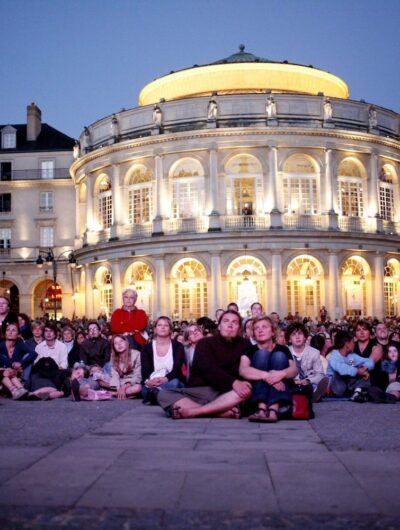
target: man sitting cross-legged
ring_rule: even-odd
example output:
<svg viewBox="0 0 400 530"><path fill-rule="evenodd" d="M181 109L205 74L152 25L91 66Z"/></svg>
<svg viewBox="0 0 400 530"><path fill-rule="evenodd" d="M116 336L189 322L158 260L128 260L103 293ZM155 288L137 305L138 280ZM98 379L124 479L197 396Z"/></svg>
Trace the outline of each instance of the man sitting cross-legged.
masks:
<svg viewBox="0 0 400 530"><path fill-rule="evenodd" d="M202 416L212 416L232 418L240 418L240 412L238 405L250 397L251 393L251 383L239 379L239 367L241 357L251 344L248 340L241 337L241 317L236 311L228 310L221 315L218 324L219 335L212 337L207 337L197 342L189 380L186 388L169 390L160 390L157 397L159 403L173 419L192 418Z"/></svg>

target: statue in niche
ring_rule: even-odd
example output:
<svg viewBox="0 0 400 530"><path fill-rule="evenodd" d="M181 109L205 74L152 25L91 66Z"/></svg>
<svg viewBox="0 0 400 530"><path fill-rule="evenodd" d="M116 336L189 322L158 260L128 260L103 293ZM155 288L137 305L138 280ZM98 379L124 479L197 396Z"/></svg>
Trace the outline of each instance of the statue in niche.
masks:
<svg viewBox="0 0 400 530"><path fill-rule="evenodd" d="M160 107L156 104L155 103L153 110L152 119L153 117L153 123L156 127L161 128L162 124L162 111Z"/></svg>
<svg viewBox="0 0 400 530"><path fill-rule="evenodd" d="M376 128L378 123L377 118L377 114L376 110L374 106L370 106L369 111L369 115L368 119L369 123L369 129Z"/></svg>
<svg viewBox="0 0 400 530"><path fill-rule="evenodd" d="M112 115L111 126L111 133L112 137L116 138L118 135L118 121L115 114Z"/></svg>
<svg viewBox="0 0 400 530"><path fill-rule="evenodd" d="M90 131L86 125L84 128L84 145L85 149L90 149L91 138L90 137Z"/></svg>
<svg viewBox="0 0 400 530"><path fill-rule="evenodd" d="M267 100L266 103L266 114L268 119L272 119L276 118L276 104L274 99L272 95L270 95Z"/></svg>
<svg viewBox="0 0 400 530"><path fill-rule="evenodd" d="M330 120L332 120L332 113L333 115L332 106L329 98L326 98L325 102L324 103L324 119L325 121Z"/></svg>
<svg viewBox="0 0 400 530"><path fill-rule="evenodd" d="M75 140L75 143L73 147L73 157L75 160L79 158L80 154L80 144L78 140Z"/></svg>
<svg viewBox="0 0 400 530"><path fill-rule="evenodd" d="M216 100L212 98L212 99L209 100L208 107L208 120L216 120L218 116L218 106Z"/></svg>

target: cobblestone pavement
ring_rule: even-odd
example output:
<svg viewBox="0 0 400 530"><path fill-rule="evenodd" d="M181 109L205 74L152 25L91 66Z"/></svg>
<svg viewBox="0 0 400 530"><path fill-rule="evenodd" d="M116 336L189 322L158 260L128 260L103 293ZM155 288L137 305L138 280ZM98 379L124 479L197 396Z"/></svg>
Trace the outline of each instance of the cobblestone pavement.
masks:
<svg viewBox="0 0 400 530"><path fill-rule="evenodd" d="M398 500L400 481L400 405L355 404L348 402L325 402L315 406L316 418L309 422L284 421L270 425L250 423L246 420L202 419L173 421L166 418L158 407L143 406L139 401L76 403L66 400L51 402L15 402L3 399L0 403L0 525L1 529L137 529L326 529L400 529L400 504Z"/></svg>

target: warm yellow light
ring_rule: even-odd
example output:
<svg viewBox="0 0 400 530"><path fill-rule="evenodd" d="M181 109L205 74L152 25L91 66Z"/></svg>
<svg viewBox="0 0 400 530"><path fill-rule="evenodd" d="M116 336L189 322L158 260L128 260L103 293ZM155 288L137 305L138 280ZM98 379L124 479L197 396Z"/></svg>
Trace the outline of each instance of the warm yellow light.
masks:
<svg viewBox="0 0 400 530"><path fill-rule="evenodd" d="M139 106L157 103L163 98L167 101L176 99L208 95L214 92L223 93L259 92L269 90L277 92L298 93L317 95L322 92L325 96L348 99L350 94L347 84L337 76L321 70L299 65L276 63L233 63L204 66L180 71L157 79L145 86L139 96Z"/></svg>

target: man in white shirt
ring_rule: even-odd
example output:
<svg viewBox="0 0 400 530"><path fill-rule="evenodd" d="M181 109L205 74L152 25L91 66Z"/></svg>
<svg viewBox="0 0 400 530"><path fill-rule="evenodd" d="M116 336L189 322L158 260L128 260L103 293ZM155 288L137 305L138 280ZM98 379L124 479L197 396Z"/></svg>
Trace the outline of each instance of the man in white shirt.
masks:
<svg viewBox="0 0 400 530"><path fill-rule="evenodd" d="M68 349L61 341L57 340L57 326L49 321L45 326L44 331L44 340L36 346L35 350L38 355L35 361L35 363L41 358L48 357L52 358L57 364L60 369L64 369L68 368Z"/></svg>

